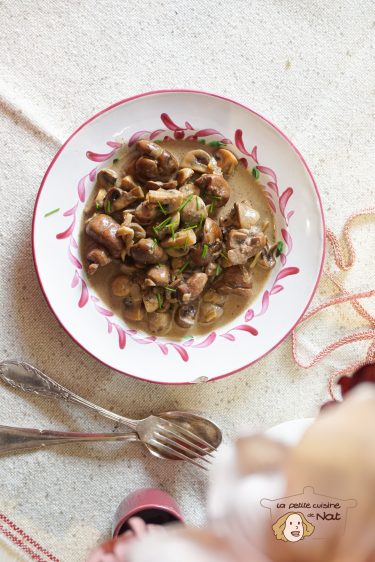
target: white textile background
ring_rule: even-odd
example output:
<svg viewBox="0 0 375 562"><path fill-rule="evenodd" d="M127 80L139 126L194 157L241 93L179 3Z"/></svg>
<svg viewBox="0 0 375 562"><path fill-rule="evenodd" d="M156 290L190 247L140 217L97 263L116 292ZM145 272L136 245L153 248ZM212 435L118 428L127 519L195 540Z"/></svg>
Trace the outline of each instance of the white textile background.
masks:
<svg viewBox="0 0 375 562"><path fill-rule="evenodd" d="M321 191L328 224L337 234L350 212L373 205L375 188L374 129L375 99L374 53L375 7L373 0L216 0L124 0L1 0L0 5L0 148L1 152L0 307L0 358L21 358L35 364L80 395L120 413L136 417L163 410L183 408L203 411L221 425L227 441L243 427L262 430L290 418L314 416L327 396L326 381L332 370L348 363L364 348L360 345L341 350L332 359L309 370L299 369L292 360L290 339L257 364L232 377L214 383L185 387L157 386L126 378L97 363L70 340L47 307L34 274L30 238L33 205L43 173L60 144L89 116L120 99L146 91L164 88L194 88L229 96L267 116L289 136L305 156ZM74 446L0 459L0 509L64 562L82 562L93 545L109 537L112 516L120 500L136 487L159 486L174 494L189 522L199 525L205 517L206 476L185 465L166 464L150 458L139 445ZM112 425L73 406L19 394L0 385L0 424L68 430L111 430ZM304 329L302 352L308 358L341 333L351 333L363 326L348 305ZM359 261L354 271L344 277L348 287L366 289L374 282L374 223L365 218L356 221L353 231ZM0 544L0 560L15 560L7 547ZM328 283L321 283L321 294L326 297L332 292Z"/></svg>

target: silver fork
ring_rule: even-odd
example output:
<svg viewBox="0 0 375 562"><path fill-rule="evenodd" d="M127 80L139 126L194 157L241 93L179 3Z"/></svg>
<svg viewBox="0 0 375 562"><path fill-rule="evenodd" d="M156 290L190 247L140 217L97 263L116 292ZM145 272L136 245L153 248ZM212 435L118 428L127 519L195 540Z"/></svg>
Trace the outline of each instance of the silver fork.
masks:
<svg viewBox="0 0 375 562"><path fill-rule="evenodd" d="M211 463L207 457L213 457L213 453L220 444L222 437L220 429L212 422L206 418L189 412L166 412L157 416L153 415L141 420L135 420L123 417L94 404L75 394L52 379L35 367L26 363L12 360L0 362L0 379L13 387L24 391L77 403L90 409L101 415L131 428L137 435L140 441L144 443L152 454L164 458L185 460L202 468L207 468L193 459L200 459L207 465Z"/></svg>

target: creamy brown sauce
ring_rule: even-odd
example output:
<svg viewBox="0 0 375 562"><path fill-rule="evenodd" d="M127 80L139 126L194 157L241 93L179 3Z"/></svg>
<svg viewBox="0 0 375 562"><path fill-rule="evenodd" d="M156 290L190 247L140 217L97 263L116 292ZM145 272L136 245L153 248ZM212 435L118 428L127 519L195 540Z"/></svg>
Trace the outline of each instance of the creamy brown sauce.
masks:
<svg viewBox="0 0 375 562"><path fill-rule="evenodd" d="M218 217L228 214L235 201L249 200L260 215L260 224L268 221L269 225L265 231L271 244L275 242L275 226L273 214L262 191L262 187L249 170L239 165L233 175L227 180L231 188L231 193L229 201L220 211ZM256 266L253 271L253 289L250 299L234 295L228 295L224 308L224 314L216 323L201 325L197 321L192 329L182 329L173 322L171 329L166 335L169 339L180 339L187 335L202 335L217 329L230 322L248 308L262 290L266 282L269 272ZM101 268L93 275L88 277L89 283L97 295L113 313L122 318L122 298L113 297L110 288L112 279L121 273L120 263L113 262ZM176 156L180 162L186 152L196 149L203 149L207 152L212 153L216 150L207 145L188 141L170 141L159 145ZM86 256L91 239L84 233L85 222L92 214L94 207L94 202L97 192L95 187L85 207L81 224L80 243L80 250L82 262L87 267ZM117 157L119 161L106 166L122 174L127 158L128 148L120 149ZM126 324L132 327L149 333L147 321L133 322L125 320Z"/></svg>

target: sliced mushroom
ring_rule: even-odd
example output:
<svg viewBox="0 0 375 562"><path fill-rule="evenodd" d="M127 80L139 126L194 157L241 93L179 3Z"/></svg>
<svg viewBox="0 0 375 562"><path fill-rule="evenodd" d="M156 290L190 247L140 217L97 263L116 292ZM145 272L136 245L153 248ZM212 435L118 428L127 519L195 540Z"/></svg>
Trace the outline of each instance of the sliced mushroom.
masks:
<svg viewBox="0 0 375 562"><path fill-rule="evenodd" d="M222 239L222 232L217 222L215 222L212 218L208 217L205 221L203 231L203 242L211 246L213 245Z"/></svg>
<svg viewBox="0 0 375 562"><path fill-rule="evenodd" d="M104 201L107 193L107 190L104 188L100 188L96 196L94 204L95 208L95 210L103 209L104 205Z"/></svg>
<svg viewBox="0 0 375 562"><path fill-rule="evenodd" d="M202 302L200 306L199 312L199 316L198 320L200 324L210 324L215 322L223 315L224 309L223 307L218 305L211 302Z"/></svg>
<svg viewBox="0 0 375 562"><path fill-rule="evenodd" d="M262 250L259 258L256 263L256 265L258 265L263 269L269 270L273 268L275 266L276 262L275 254L277 250L277 244L272 245L274 246L269 247L268 245Z"/></svg>
<svg viewBox="0 0 375 562"><path fill-rule="evenodd" d="M235 155L230 151L226 149L220 148L215 152L215 156L218 165L221 169L224 175L228 177L233 174L238 164L238 161Z"/></svg>
<svg viewBox="0 0 375 562"><path fill-rule="evenodd" d="M147 273L147 278L151 280L156 286L167 286L170 281L170 269L168 265L164 264L160 264L150 268Z"/></svg>
<svg viewBox="0 0 375 562"><path fill-rule="evenodd" d="M155 181L150 181L146 182L145 187L146 189L153 190L157 190L161 188L165 189L166 190L171 189L175 189L177 186L177 181L173 180L171 180L167 182Z"/></svg>
<svg viewBox="0 0 375 562"><path fill-rule="evenodd" d="M199 196L200 195L200 191L199 187L192 183L187 183L180 187L179 190L184 196L195 195Z"/></svg>
<svg viewBox="0 0 375 562"><path fill-rule="evenodd" d="M88 275L92 275L96 272L98 268L107 265L111 262L111 258L105 248L97 247L89 251L87 255L88 267Z"/></svg>
<svg viewBox="0 0 375 562"><path fill-rule="evenodd" d="M205 221L203 229L203 236L201 241L191 250L190 254L191 258L195 265L204 266L202 265L207 265L217 258L222 250L222 245L221 238L222 234L219 225L212 219L209 216Z"/></svg>
<svg viewBox="0 0 375 562"><path fill-rule="evenodd" d="M179 191L175 189L167 190L161 188L157 190L150 190L147 194L147 201L152 204L157 205L163 210L164 214L169 214L177 211L177 210L184 201L184 195Z"/></svg>
<svg viewBox="0 0 375 562"><path fill-rule="evenodd" d="M156 205L151 203L148 201L144 201L139 204L135 210L134 215L138 222L142 225L147 225L152 223L156 221L161 214L160 209Z"/></svg>
<svg viewBox="0 0 375 562"><path fill-rule="evenodd" d="M181 211L181 217L182 221L185 225L196 226L201 225L208 215L208 211L204 202L201 198L194 194L189 201L184 206Z"/></svg>
<svg viewBox="0 0 375 562"><path fill-rule="evenodd" d="M213 285L214 289L223 294L233 294L245 297L250 297L253 284L251 273L242 266L237 265L225 269L223 273Z"/></svg>
<svg viewBox="0 0 375 562"><path fill-rule="evenodd" d="M132 222L129 226L133 230L134 234L134 239L135 241L139 241L141 239L146 237L146 232L142 226L140 224Z"/></svg>
<svg viewBox="0 0 375 562"><path fill-rule="evenodd" d="M230 196L230 187L228 183L221 175L215 174L203 174L200 178L195 181L195 185L197 185L203 192L203 196L206 202L213 205L215 207L221 207L225 205L228 201Z"/></svg>
<svg viewBox="0 0 375 562"><path fill-rule="evenodd" d="M212 170L212 156L205 151L200 149L196 149L186 153L181 162L180 166L183 168L191 168L194 172L206 173Z"/></svg>
<svg viewBox="0 0 375 562"><path fill-rule="evenodd" d="M147 313L151 313L157 311L159 308L159 301L157 297L157 293L155 291L152 287L148 288L143 289L143 302L145 309Z"/></svg>
<svg viewBox="0 0 375 562"><path fill-rule="evenodd" d="M161 242L161 245L169 256L174 257L180 257L186 255L191 247L196 243L196 236L193 229L187 229L189 230L179 231L174 235L176 236L171 236L165 239Z"/></svg>
<svg viewBox="0 0 375 562"><path fill-rule="evenodd" d="M126 176L122 178L119 186L122 190L126 191L130 191L138 187L139 187L137 183L131 175L126 175Z"/></svg>
<svg viewBox="0 0 375 562"><path fill-rule="evenodd" d="M112 281L111 286L111 290L112 294L116 297L122 297L122 298L126 297L131 293L132 283L131 278L127 275L117 275Z"/></svg>
<svg viewBox="0 0 375 562"><path fill-rule="evenodd" d="M184 167L186 168L181 168L178 172L176 178L178 186L180 187L187 183L188 180L193 176L195 172L192 168Z"/></svg>
<svg viewBox="0 0 375 562"><path fill-rule="evenodd" d="M101 188L109 189L110 187L114 186L118 177L117 173L113 170L109 168L104 168L98 172L97 177L97 185Z"/></svg>
<svg viewBox="0 0 375 562"><path fill-rule="evenodd" d="M167 333L171 326L172 316L171 312L167 311L168 312L155 312L148 314L148 325L151 333L159 335Z"/></svg>
<svg viewBox="0 0 375 562"><path fill-rule="evenodd" d="M187 329L192 327L195 323L196 316L198 311L198 307L197 303L191 303L179 306L176 311L175 316L175 321L177 325L183 328Z"/></svg>
<svg viewBox="0 0 375 562"><path fill-rule="evenodd" d="M107 213L110 213L124 209L136 201L140 199L144 199L144 194L142 188L138 186L130 191L123 191L122 189L115 187L110 188L107 192L106 196L103 203L104 209Z"/></svg>
<svg viewBox="0 0 375 562"><path fill-rule="evenodd" d="M202 272L198 272L192 274L185 282L180 284L177 289L178 293L179 300L184 304L188 303L197 299L204 289L208 280L208 276Z"/></svg>
<svg viewBox="0 0 375 562"><path fill-rule="evenodd" d="M157 241L150 238L144 238L132 246L130 250L131 255L134 261L144 264L151 264L162 263L166 261L167 257L165 251L155 242Z"/></svg>
<svg viewBox="0 0 375 562"><path fill-rule="evenodd" d="M176 212L171 215L166 219L155 225L152 230L152 234L160 240L173 233L176 232L180 224L180 212Z"/></svg>
<svg viewBox="0 0 375 562"><path fill-rule="evenodd" d="M125 319L133 321L139 321L143 319L145 312L142 299L142 295L140 287L138 284L133 283L130 288L130 291L128 296L124 298L123 303L123 314Z"/></svg>
<svg viewBox="0 0 375 562"><path fill-rule="evenodd" d="M116 235L120 226L113 218L105 214L97 214L92 217L86 225L86 233L92 238L107 249L112 257L119 258L124 247L123 241Z"/></svg>
<svg viewBox="0 0 375 562"><path fill-rule="evenodd" d="M206 291L205 292L202 297L202 301L205 302L215 304L220 306L224 305L226 300L226 296L223 294L218 293L217 291L212 288L211 288Z"/></svg>
<svg viewBox="0 0 375 562"><path fill-rule="evenodd" d="M253 233L251 229L232 229L228 234L226 240L226 244L228 260L230 264L235 265L245 264L249 259L257 254L267 243L267 236L262 232Z"/></svg>

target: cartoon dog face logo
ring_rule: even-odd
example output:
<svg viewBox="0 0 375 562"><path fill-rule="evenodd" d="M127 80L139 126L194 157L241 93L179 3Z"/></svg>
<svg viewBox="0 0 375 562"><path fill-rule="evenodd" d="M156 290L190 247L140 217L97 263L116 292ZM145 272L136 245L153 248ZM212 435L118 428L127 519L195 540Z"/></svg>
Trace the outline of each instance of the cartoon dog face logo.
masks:
<svg viewBox="0 0 375 562"><path fill-rule="evenodd" d="M296 512L288 512L279 518L274 524L272 528L277 539L286 542L297 542L303 539L304 537L312 535L315 529L314 525L308 522L302 513Z"/></svg>

